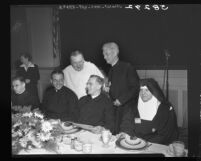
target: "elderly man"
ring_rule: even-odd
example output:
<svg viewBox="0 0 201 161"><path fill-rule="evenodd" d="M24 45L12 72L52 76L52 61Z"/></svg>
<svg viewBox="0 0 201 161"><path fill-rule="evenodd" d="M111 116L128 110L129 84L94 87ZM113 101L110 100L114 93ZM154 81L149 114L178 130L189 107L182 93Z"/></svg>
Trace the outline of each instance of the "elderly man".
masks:
<svg viewBox="0 0 201 161"><path fill-rule="evenodd" d="M78 109L77 108L78 99L76 95L73 91L68 88L64 86L64 75L62 71L63 70L56 70L51 73L51 82L53 86L53 87L47 89L47 91L45 92L42 104L42 110L49 119L59 119L62 121L73 121L77 120Z"/></svg>
<svg viewBox="0 0 201 161"><path fill-rule="evenodd" d="M119 52L119 49L117 44L113 42L108 42L110 43L105 43L102 48L103 50L104 59L105 59L107 63L111 65L112 67L110 70L108 75L109 79L109 93L110 97L113 101L114 106L116 107L115 118L115 134L118 134L119 132L120 125L122 120L122 116L123 112L128 110L128 108L132 107L136 104L139 91L139 79L138 75L136 71L131 64L124 62L120 61L118 56Z"/></svg>
<svg viewBox="0 0 201 161"><path fill-rule="evenodd" d="M79 51L75 51L71 53L70 59L71 61L71 65L67 66L63 71L65 80L64 85L69 88L76 93L76 94L79 100L81 97L86 95L86 91L85 90L86 84L91 74L92 75L97 75L103 78L104 78L103 74L100 71L93 63L86 61L85 60L83 54Z"/></svg>
<svg viewBox="0 0 201 161"><path fill-rule="evenodd" d="M114 108L112 103L109 97L106 95L102 93L102 88L104 81L102 78L96 75L91 75L87 83L86 90L88 95L81 98L78 103L80 112L79 113L79 117L78 122L85 124L96 126L93 131L98 133L104 128L109 129L112 133L114 129Z"/></svg>

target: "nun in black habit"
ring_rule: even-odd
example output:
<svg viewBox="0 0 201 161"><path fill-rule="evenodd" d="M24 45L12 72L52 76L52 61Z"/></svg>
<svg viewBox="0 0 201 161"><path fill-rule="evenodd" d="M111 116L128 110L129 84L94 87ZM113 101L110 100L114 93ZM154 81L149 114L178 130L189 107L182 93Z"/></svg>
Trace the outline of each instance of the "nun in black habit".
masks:
<svg viewBox="0 0 201 161"><path fill-rule="evenodd" d="M120 128L121 134L127 134L131 136L135 136L139 138L145 139L147 141L155 143L164 144L168 145L169 144L173 141L177 139L178 135L178 130L177 121L174 109L168 101L166 100L164 95L158 84L154 79L150 78L146 79L144 79L140 80L140 89L137 107L138 115L134 115L133 109L136 109L132 107L124 113L122 124L121 123Z"/></svg>

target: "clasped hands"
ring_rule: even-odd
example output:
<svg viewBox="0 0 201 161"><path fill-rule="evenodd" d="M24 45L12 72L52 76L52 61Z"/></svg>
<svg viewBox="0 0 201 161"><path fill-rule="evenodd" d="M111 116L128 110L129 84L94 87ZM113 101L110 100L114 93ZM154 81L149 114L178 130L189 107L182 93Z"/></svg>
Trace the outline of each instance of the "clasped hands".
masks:
<svg viewBox="0 0 201 161"><path fill-rule="evenodd" d="M103 130L108 130L101 126L95 126L91 129L91 133L92 132L96 134L101 134Z"/></svg>
<svg viewBox="0 0 201 161"><path fill-rule="evenodd" d="M101 126L96 126L92 128L91 131L96 134L100 134L105 128Z"/></svg>

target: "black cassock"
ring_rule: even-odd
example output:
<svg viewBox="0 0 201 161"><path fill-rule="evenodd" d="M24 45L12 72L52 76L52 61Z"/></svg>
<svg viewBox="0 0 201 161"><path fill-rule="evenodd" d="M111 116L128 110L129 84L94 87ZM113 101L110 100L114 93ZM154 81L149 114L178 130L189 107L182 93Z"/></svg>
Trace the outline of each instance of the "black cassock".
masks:
<svg viewBox="0 0 201 161"><path fill-rule="evenodd" d="M159 106L156 114L153 119L154 120L148 121L150 120L141 120L140 122L136 122L135 120L136 118L140 119L139 114L138 112L134 117L134 113L132 108L124 114L123 119L121 126L121 132L124 132L132 136L136 136L140 138L144 139L150 142L162 144L166 144L167 145L178 138L178 129L176 115L174 109L168 104L164 102L162 102Z"/></svg>
<svg viewBox="0 0 201 161"><path fill-rule="evenodd" d="M84 96L79 100L79 118L78 122L85 124L96 126L102 126L114 133L114 108L110 99L109 97L104 94L102 92L99 96L93 99L92 99L90 95Z"/></svg>
<svg viewBox="0 0 201 161"><path fill-rule="evenodd" d="M28 93L30 92L26 90L21 94L17 94L13 92L12 91L11 96L12 106L22 106L20 107L27 106L31 106L31 110L32 110L36 108L40 108L40 105L37 98L36 99L35 95L33 95L30 93ZM17 113L13 110L12 111L13 113Z"/></svg>
<svg viewBox="0 0 201 161"><path fill-rule="evenodd" d="M115 101L117 99L120 101L121 105L122 106L116 107L115 108L115 134L118 134L124 111L126 111L130 108L134 107L136 104L138 99L139 89L139 77L136 71L132 65L128 63L120 61L118 61L110 70L108 75L109 81L111 84L109 94L112 101Z"/></svg>
<svg viewBox="0 0 201 161"><path fill-rule="evenodd" d="M44 112L46 117L50 119L61 119L61 121L76 121L78 116L78 99L75 93L67 87L63 86L60 90L56 91L54 87L49 87L45 92L44 97L42 103L42 105L41 109L43 113Z"/></svg>

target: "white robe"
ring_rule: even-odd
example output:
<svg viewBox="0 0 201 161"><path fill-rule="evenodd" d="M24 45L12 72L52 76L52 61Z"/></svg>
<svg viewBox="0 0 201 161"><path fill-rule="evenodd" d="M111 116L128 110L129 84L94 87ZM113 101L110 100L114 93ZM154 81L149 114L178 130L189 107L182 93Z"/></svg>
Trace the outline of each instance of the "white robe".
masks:
<svg viewBox="0 0 201 161"><path fill-rule="evenodd" d="M86 95L86 90L85 90L87 82L91 74L92 75L97 75L103 78L104 78L103 74L100 71L93 63L85 61L83 69L80 71L76 71L72 66L72 65L67 66L63 71L64 73L64 85L69 88L73 91L75 92L78 97L79 100L81 97Z"/></svg>

